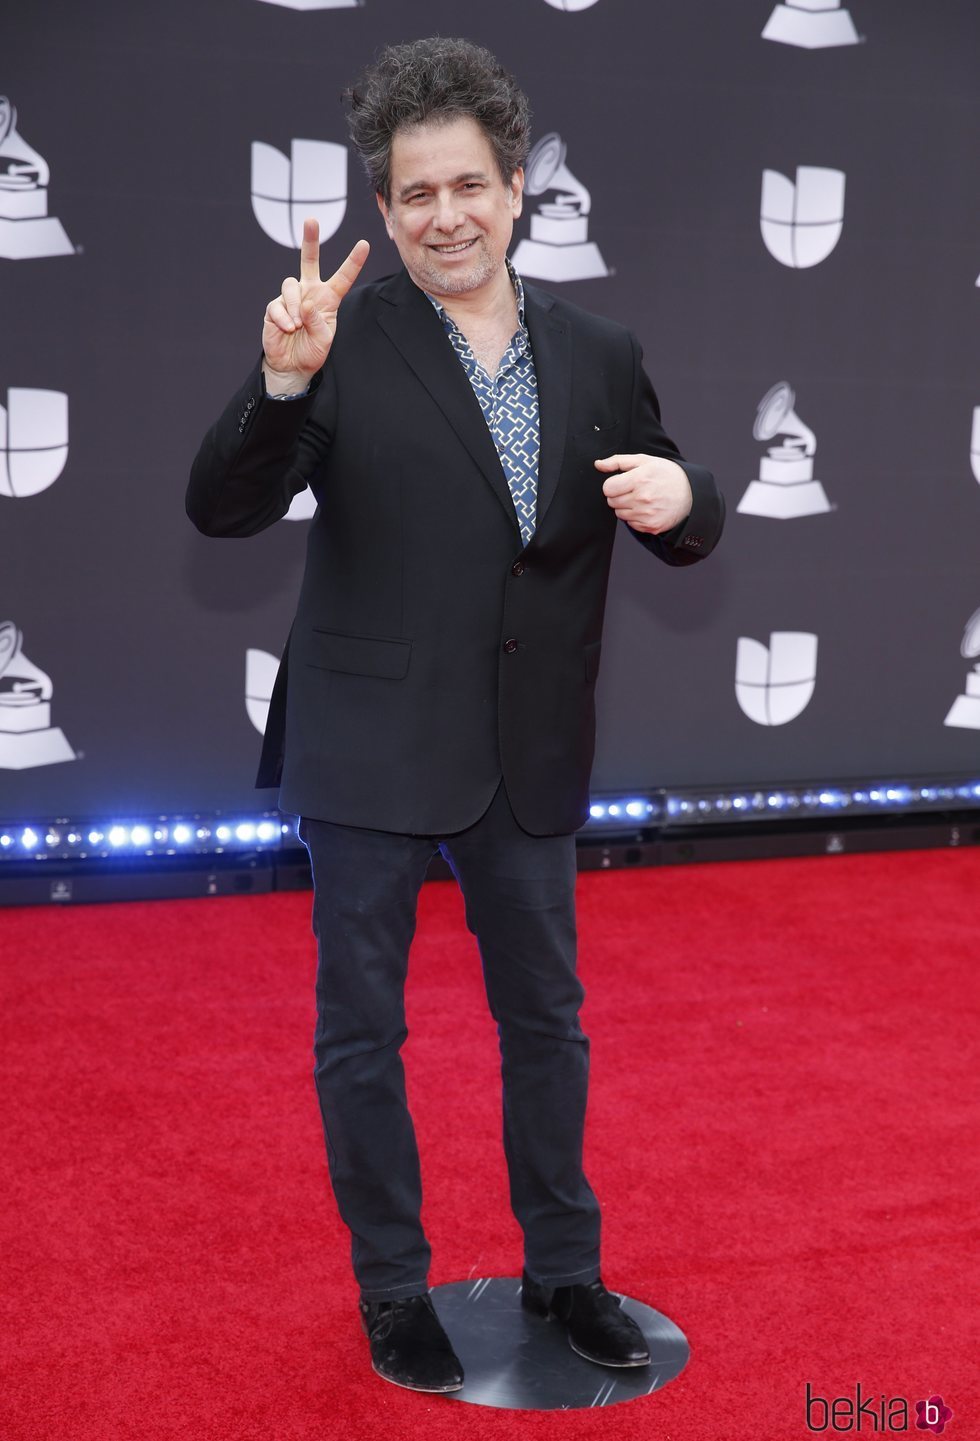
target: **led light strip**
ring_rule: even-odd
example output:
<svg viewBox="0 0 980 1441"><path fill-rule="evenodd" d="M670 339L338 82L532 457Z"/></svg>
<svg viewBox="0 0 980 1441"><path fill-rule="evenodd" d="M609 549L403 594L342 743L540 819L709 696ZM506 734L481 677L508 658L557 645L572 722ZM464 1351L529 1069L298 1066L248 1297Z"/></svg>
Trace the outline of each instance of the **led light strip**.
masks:
<svg viewBox="0 0 980 1441"><path fill-rule="evenodd" d="M597 797L590 806L590 819L584 830L623 828L635 824L661 827L714 824L778 818L785 820L847 814L852 816L889 812L959 809L980 809L980 780L917 783L872 781L856 786L845 784L767 787L729 791L703 789L680 791L657 791L645 797Z"/></svg>
<svg viewBox="0 0 980 1441"><path fill-rule="evenodd" d="M584 833L652 827L662 830L693 825L856 816L889 813L980 809L980 779L917 783L876 781L857 786L841 784L747 788L736 791L703 788L680 791L658 790L645 796L608 794L594 798ZM217 815L78 822L65 820L0 824L0 865L5 861L50 860L103 860L110 857L147 858L273 850L299 844L294 823L285 821L277 812L231 817Z"/></svg>
<svg viewBox="0 0 980 1441"><path fill-rule="evenodd" d="M286 837L295 836L294 825L284 822L278 814L264 813L260 816L225 818L220 816L164 817L142 820L82 822L62 821L0 826L0 860L51 859L91 860L112 857L159 857L183 854L212 854L248 850L267 850L279 848Z"/></svg>
<svg viewBox="0 0 980 1441"><path fill-rule="evenodd" d="M662 809L660 802L652 799L621 799L597 800L590 805L590 824L594 822L616 822L622 824L629 821L647 825L660 816Z"/></svg>

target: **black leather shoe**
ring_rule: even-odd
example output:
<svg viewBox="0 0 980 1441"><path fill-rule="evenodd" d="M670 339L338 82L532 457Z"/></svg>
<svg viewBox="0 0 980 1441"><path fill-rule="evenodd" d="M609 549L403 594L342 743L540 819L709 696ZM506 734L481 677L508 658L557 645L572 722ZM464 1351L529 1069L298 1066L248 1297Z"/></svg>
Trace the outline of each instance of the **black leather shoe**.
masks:
<svg viewBox="0 0 980 1441"><path fill-rule="evenodd" d="M539 1316L557 1319L565 1325L570 1346L581 1356L600 1365L616 1367L637 1367L649 1364L650 1354L642 1332L636 1322L622 1311L619 1299L608 1291L601 1281L551 1288L533 1281L525 1272L522 1277L521 1303L523 1308Z"/></svg>
<svg viewBox="0 0 980 1441"><path fill-rule="evenodd" d="M369 1340L373 1370L384 1379L406 1388L429 1392L447 1392L459 1390L463 1384L463 1369L435 1312L430 1296L426 1293L405 1298L359 1303L362 1324Z"/></svg>

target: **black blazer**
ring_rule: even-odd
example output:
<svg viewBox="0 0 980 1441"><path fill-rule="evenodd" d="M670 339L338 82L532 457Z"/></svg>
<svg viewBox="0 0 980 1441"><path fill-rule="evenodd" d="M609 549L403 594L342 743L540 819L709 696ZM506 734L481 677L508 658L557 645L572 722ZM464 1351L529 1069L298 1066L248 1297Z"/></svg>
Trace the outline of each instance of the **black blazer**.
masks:
<svg viewBox="0 0 980 1441"><path fill-rule="evenodd" d="M692 484L695 507L687 520L665 536L636 535L646 548L671 565L687 565L710 553L723 528L724 504L709 471L684 461L661 426L658 403L631 332L527 285L525 314L536 366L541 438L536 532L523 548L513 502L478 400L430 302L405 273L357 288L343 301L333 351L306 399L278 402L266 398L258 365L205 438L192 469L186 508L196 527L209 536L249 536L281 519L295 494L309 484L320 507L310 527L305 571L295 619L272 700L257 785L281 784L282 810L349 825L413 834L449 834L478 820L503 776L515 817L533 835L569 833L585 822L594 745L594 697L607 583L616 524L592 461L615 452L643 452L680 460Z"/></svg>

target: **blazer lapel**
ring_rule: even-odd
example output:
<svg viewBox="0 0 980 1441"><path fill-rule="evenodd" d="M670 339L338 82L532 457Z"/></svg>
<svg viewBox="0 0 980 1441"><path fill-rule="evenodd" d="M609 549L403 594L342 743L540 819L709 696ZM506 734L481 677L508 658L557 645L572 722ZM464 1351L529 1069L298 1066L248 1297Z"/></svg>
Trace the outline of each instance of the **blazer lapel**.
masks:
<svg viewBox="0 0 980 1441"><path fill-rule="evenodd" d="M564 455L570 404L571 376L571 339L568 325L553 314L554 299L545 292L525 284L525 317L534 358L538 393L540 446L536 516L536 532L555 493Z"/></svg>
<svg viewBox="0 0 980 1441"><path fill-rule="evenodd" d="M491 434L472 386L446 335L431 303L403 270L378 292L385 303L379 308L377 318L380 325L442 412L503 505L518 537L520 532L514 505Z"/></svg>

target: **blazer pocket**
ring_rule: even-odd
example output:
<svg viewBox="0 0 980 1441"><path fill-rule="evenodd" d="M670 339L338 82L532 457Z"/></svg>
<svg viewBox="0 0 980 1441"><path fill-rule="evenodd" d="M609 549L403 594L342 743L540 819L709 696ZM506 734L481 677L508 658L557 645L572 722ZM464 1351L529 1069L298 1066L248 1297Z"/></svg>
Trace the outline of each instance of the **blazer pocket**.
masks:
<svg viewBox="0 0 980 1441"><path fill-rule="evenodd" d="M606 475L592 469L592 462L622 452L627 431L623 423L618 422L585 429L577 427L569 432L569 446L566 453L571 462L583 470L587 470L601 484Z"/></svg>
<svg viewBox="0 0 980 1441"><path fill-rule="evenodd" d="M314 629L311 639L309 664L315 667L352 674L399 680L407 674L412 648L412 641L359 636Z"/></svg>
<svg viewBox="0 0 980 1441"><path fill-rule="evenodd" d="M625 419L603 423L599 422L586 426L576 423L569 431L569 437L573 446L577 449L598 454L617 450L616 442L620 440L624 432Z"/></svg>

